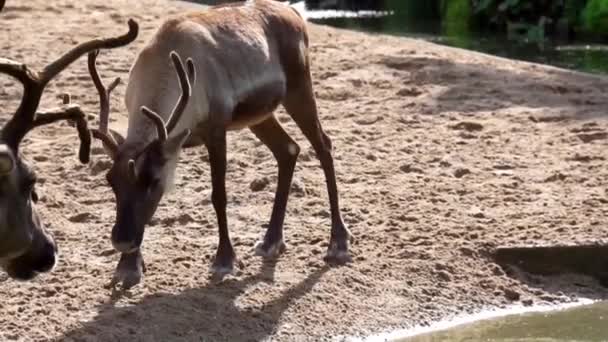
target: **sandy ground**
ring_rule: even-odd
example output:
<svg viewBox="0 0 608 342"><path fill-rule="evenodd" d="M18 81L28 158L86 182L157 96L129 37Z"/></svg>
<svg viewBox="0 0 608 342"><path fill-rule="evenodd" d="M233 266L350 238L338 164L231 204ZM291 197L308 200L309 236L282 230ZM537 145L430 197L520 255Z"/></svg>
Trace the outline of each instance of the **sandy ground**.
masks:
<svg viewBox="0 0 608 342"><path fill-rule="evenodd" d="M302 147L286 220L286 240L291 249L274 264L264 265L253 253L253 244L263 233L270 215L277 170L270 152L248 131L229 133L228 210L231 233L244 268L219 284L208 280L208 268L217 243L215 217L210 201L209 169L204 149L186 150L179 166L175 192L165 198L146 234L143 252L149 269L142 284L123 294L106 288L119 257L112 250L109 237L115 211L112 194L103 177L109 162L97 146L90 165L78 164L76 131L65 124L45 127L28 136L23 151L40 177L41 214L60 245L61 259L55 271L29 283L17 283L0 274L0 340L125 341L316 341L336 336L361 335L430 322L458 313L473 312L485 307L567 301L579 296L602 298L607 295L592 280L576 277L548 280L510 277L487 257L495 245L607 242L608 236L606 204L608 124L606 118L608 80L546 67L505 60L410 39L368 35L310 25L314 76L323 124L333 140L344 217L358 240L352 249L354 264L328 269L322 260L329 236L328 204L323 174L309 144L282 110L278 116ZM101 54L99 68L106 80L119 75L125 78L134 55L166 15L185 9L181 2L108 0L9 1L0 18L0 55L41 67L76 43L96 36L124 33L129 16L139 20L142 30L139 39L129 47ZM56 106L61 92L67 92L91 114L97 113L97 97L82 58L51 84L40 107ZM21 90L14 80L0 76L3 122L17 106ZM114 126L124 130L124 82L113 95ZM250 183L269 180L265 188L252 192Z"/></svg>

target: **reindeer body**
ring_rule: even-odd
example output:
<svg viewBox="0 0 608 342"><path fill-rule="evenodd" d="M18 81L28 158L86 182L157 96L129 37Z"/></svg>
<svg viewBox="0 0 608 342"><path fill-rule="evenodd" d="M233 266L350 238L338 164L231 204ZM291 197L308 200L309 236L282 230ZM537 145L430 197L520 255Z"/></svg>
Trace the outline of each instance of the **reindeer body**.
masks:
<svg viewBox="0 0 608 342"><path fill-rule="evenodd" d="M165 120L180 96L178 81L171 69L170 61L167 57L172 50L180 55L192 58L196 66L198 82L193 85L192 96L173 133L177 133L189 128L194 132L185 146L200 145L204 143L206 122L214 115L225 115L214 119L224 122L228 130L240 129L252 126L268 118L281 102L285 94L290 74L300 74L307 65L306 52L308 41L305 24L295 9L273 1L255 1L240 5L226 5L199 12L174 17L166 21L139 54L131 70L126 95L126 103L129 114L129 126L126 142L146 143L156 138L156 129L147 117L140 112L141 106L146 106L158 113Z"/></svg>
<svg viewBox="0 0 608 342"><path fill-rule="evenodd" d="M229 238L226 211L226 131L249 128L271 151L277 161L279 173L276 195L269 226L263 240L256 247L256 255L273 258L284 250L283 225L290 186L299 150L297 143L287 135L272 113L281 103L315 149L325 174L330 204L332 225L330 242L326 260L344 262L350 260L348 246L351 236L343 222L340 213L330 138L323 132L318 116L310 71L306 23L293 7L271 0L256 0L213 7L207 10L177 16L166 20L138 55L131 69L126 95L126 105L129 112L129 127L125 138L118 137L119 144L101 128L107 125L107 114L95 136L102 140L115 162L108 173L108 180L117 198L117 220L111 233L114 248L123 253L114 278L128 287L139 282L143 268L143 259L139 248L143 240L144 228L154 213L159 202L170 185L181 148L203 145L207 148L211 170L212 200L219 226L219 242L212 270L222 275L231 271L236 257ZM188 77L180 58L187 55ZM93 60L92 76L97 85L101 83L96 75ZM178 78L171 70L172 60Z"/></svg>

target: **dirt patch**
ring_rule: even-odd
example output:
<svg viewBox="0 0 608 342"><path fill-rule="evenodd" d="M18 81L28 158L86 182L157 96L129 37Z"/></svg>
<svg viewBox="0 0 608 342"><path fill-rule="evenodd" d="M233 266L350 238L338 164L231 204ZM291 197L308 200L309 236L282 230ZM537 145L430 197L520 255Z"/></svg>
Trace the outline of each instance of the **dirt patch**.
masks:
<svg viewBox="0 0 608 342"><path fill-rule="evenodd" d="M279 111L279 119L302 148L294 179L298 194L290 197L285 225L287 253L271 266L253 255L253 245L262 235L270 215L278 171L271 153L248 131L230 133L228 140L228 217L235 248L244 266L236 275L218 284L208 280L208 267L217 244L216 219L211 205L209 169L204 149L186 149L179 164L175 192L164 198L146 235L143 252L148 271L142 284L123 294L106 289L118 260L108 240L115 213L114 198L105 181L106 160L102 153L94 154L88 167L78 164L76 131L64 123L40 128L27 137L22 151L39 175L40 213L57 240L62 255L55 271L27 284L0 279L0 340L38 340L229 341L242 340L319 341L331 336L360 335L416 324L426 324L457 313L472 312L488 306L503 307L517 301L536 305L550 300L567 301L580 294L602 298L607 292L579 275L563 281L588 284L586 292L569 292L509 275L489 257L494 247L527 244L582 244L608 241L605 185L608 181L605 138L608 80L547 67L511 61L409 39L363 34L310 25L313 72L322 122L333 141L343 216L357 238L352 265L328 269L321 260L329 239L328 203L323 175L312 150L292 121ZM0 16L2 57L23 61L38 69L76 43L99 35L123 33L129 16L141 22L141 36L129 47L101 54L99 67L106 80L126 76L134 56L165 16L185 9L182 2L107 0L102 7L93 0L63 0L53 1L29 0L27 8L8 2ZM67 92L89 113L97 113L97 96L82 58L51 84L41 107L59 105L61 93ZM17 106L21 90L15 81L0 75L0 97L3 122ZM124 82L114 91L112 127L125 131Z"/></svg>

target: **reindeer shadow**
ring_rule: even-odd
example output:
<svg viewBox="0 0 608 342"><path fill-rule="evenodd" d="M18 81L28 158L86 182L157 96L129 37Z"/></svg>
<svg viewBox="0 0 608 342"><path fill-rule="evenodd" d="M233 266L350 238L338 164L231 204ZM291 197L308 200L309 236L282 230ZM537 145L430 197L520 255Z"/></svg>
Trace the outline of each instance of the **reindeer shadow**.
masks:
<svg viewBox="0 0 608 342"><path fill-rule="evenodd" d="M115 302L122 294L114 293L108 303L103 304L99 314L91 321L59 338L60 341L260 341L270 336L276 331L283 313L288 309L290 305L311 291L314 286L331 267L325 266L316 269L303 280L290 288L271 301L263 303L255 301L255 295L246 297L247 305L238 306L237 302L247 290L261 284L274 282L274 263L268 263L263 265L259 273L240 279L227 279L220 283L210 282L201 288L189 289L177 294L159 293L148 295L133 306L125 307L116 307Z"/></svg>

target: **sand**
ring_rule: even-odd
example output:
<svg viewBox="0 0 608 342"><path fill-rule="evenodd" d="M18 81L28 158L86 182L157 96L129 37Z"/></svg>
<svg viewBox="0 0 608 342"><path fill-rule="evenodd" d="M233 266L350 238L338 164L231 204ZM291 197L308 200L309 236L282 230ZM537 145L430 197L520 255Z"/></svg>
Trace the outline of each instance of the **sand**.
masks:
<svg viewBox="0 0 608 342"><path fill-rule="evenodd" d="M148 269L143 282L125 293L107 288L118 260L108 240L115 213L114 198L103 176L109 164L97 141L89 166L78 163L76 130L63 123L32 131L23 144L23 153L39 175L39 211L59 245L61 258L55 270L25 284L0 277L0 340L49 341L316 341L344 336L360 336L432 321L489 307L568 302L578 297L605 298L607 293L592 280L577 276L546 279L517 276L493 263L489 256L495 246L606 242L608 238L606 207L608 125L605 118L607 79L440 46L419 40L355 33L310 24L313 71L322 123L334 142L336 167L344 219L357 239L352 248L354 263L343 267L326 267L322 260L329 237L329 209L322 171L308 142L281 109L277 116L301 147L285 224L287 252L273 264L265 264L253 254L253 245L262 235L269 218L278 171L271 153L247 130L229 133L227 186L229 225L236 251L245 266L221 282L209 281L208 269L217 244L215 217L210 201L210 177L205 148L186 149L179 164L175 192L165 197L146 233L143 250ZM19 60L39 69L74 44L101 35L124 33L128 17L139 21L142 33L132 46L100 54L99 69L106 81L117 76L125 78L136 53L166 16L193 6L173 1L9 0L0 18L0 45L3 57ZM86 58L81 58L49 86L40 108L58 106L60 93L68 92L91 116L91 126L96 126L97 96L86 70ZM1 120L5 121L18 105L21 89L15 81L2 75L0 81ZM125 132L124 81L114 93L111 126ZM253 182L267 185L251 191Z"/></svg>

